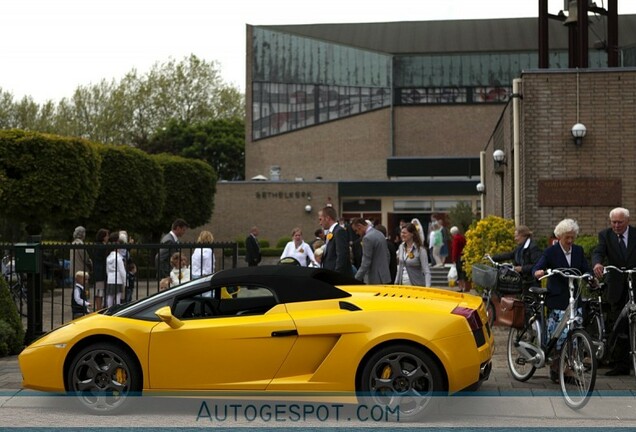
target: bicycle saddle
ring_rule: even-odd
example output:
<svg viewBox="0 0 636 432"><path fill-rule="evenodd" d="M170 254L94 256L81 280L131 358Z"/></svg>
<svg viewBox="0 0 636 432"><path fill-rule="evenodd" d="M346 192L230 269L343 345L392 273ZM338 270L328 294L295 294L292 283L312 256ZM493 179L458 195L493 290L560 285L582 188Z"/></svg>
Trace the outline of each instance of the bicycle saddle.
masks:
<svg viewBox="0 0 636 432"><path fill-rule="evenodd" d="M543 295L547 294L548 291L547 288L545 288L537 286L533 286L528 289L528 290L530 293L538 295Z"/></svg>

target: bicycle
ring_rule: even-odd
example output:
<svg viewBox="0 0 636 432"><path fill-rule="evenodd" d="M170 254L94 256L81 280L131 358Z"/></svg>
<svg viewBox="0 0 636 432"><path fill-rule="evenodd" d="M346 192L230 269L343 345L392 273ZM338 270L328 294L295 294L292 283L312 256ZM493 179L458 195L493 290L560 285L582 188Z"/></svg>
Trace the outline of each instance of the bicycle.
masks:
<svg viewBox="0 0 636 432"><path fill-rule="evenodd" d="M551 269L538 280L557 275L568 278L569 303L562 318L550 336L547 332L547 313L545 305L545 299L548 289L539 287L531 287L524 301L530 316L525 322L523 328L510 328L507 346L507 357L509 369L513 377L519 381L526 381L532 377L537 369L545 366L548 360L552 361L551 355L559 355L558 370L558 379L565 402L571 409L580 409L587 404L594 388L597 371L597 361L591 337L581 326L583 320L578 311L577 302L580 292L576 292L575 280L591 280L593 276L587 273L583 274L574 269ZM557 350L557 343L567 328L567 333L559 354Z"/></svg>
<svg viewBox="0 0 636 432"><path fill-rule="evenodd" d="M608 335L605 324L605 317L603 307L604 303L602 297L605 285L602 283L597 286L590 289L594 297L587 298L583 298L581 302L583 310L584 327L590 336L595 347L595 355L598 361L603 360L608 353L612 351L612 348L615 342L615 338L608 339Z"/></svg>
<svg viewBox="0 0 636 432"><path fill-rule="evenodd" d="M513 265L509 263L499 263L492 259L491 255L487 254L483 257L491 262L492 266L480 264L473 264L472 271L472 280L479 286L483 288L482 297L488 318L489 326L492 328L496 320L496 309L492 298L501 298L503 294L517 294L521 293L521 276L513 270Z"/></svg>
<svg viewBox="0 0 636 432"><path fill-rule="evenodd" d="M628 300L619 314L613 326L607 345L613 348L619 335L619 327L627 320L631 362L632 369L636 372L636 302L634 296L632 275L636 273L636 269L619 268L611 265L604 266L604 275L612 271L616 271L627 275L628 285ZM604 325L602 321L600 323L604 332Z"/></svg>

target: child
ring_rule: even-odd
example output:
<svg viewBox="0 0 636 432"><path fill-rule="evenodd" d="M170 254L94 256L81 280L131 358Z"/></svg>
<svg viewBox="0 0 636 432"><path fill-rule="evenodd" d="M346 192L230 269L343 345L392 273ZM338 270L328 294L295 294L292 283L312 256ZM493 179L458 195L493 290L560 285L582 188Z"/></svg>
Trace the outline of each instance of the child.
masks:
<svg viewBox="0 0 636 432"><path fill-rule="evenodd" d="M177 252L172 255L170 260L172 268L171 273L170 271L171 286L174 286L190 281L190 269L188 265L188 259L186 255L179 252Z"/></svg>
<svg viewBox="0 0 636 432"><path fill-rule="evenodd" d="M89 280L89 273L82 271L78 271L75 275L75 284L71 301L72 313L73 319L83 316L91 312L90 305L92 304L88 301L89 297L89 291L85 287Z"/></svg>

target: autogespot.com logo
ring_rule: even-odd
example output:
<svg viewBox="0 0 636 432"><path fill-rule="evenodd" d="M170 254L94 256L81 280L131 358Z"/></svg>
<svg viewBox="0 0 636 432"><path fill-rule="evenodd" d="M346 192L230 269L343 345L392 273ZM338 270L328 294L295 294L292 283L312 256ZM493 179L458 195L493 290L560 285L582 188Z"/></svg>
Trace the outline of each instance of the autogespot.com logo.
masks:
<svg viewBox="0 0 636 432"><path fill-rule="evenodd" d="M196 417L197 422L204 421L215 423L238 422L262 422L266 423L305 422L399 422L399 406L368 405L364 404L355 405L337 404L285 403L221 403L202 401Z"/></svg>

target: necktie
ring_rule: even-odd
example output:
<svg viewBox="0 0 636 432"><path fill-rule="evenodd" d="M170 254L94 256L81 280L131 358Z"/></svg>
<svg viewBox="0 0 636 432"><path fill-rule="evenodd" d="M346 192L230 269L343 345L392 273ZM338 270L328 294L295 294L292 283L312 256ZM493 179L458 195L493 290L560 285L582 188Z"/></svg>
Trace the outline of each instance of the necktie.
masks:
<svg viewBox="0 0 636 432"><path fill-rule="evenodd" d="M627 253L626 245L625 243L623 234L620 234L619 237L619 246L624 259L625 257L626 259Z"/></svg>

